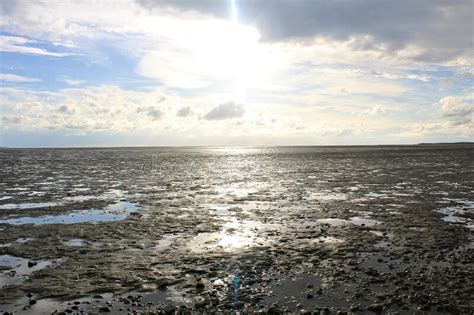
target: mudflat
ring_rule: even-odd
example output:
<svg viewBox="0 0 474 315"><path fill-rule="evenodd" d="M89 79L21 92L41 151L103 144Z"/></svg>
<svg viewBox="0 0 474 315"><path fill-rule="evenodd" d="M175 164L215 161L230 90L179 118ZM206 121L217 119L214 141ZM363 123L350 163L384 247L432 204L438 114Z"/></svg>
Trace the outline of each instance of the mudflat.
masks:
<svg viewBox="0 0 474 315"><path fill-rule="evenodd" d="M223 148L2 149L0 175L0 311L29 313L76 312L154 312L199 311L336 312L461 313L472 314L474 310L473 230L474 226L474 145L399 146Z"/></svg>

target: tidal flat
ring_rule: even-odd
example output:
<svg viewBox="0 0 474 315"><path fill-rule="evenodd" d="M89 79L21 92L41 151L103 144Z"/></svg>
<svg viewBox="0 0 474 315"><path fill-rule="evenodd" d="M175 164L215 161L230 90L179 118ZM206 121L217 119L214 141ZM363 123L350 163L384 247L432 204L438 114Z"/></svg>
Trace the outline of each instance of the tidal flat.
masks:
<svg viewBox="0 0 474 315"><path fill-rule="evenodd" d="M0 149L0 312L16 312L25 314L129 312L157 313L234 311L247 312L391 313L474 314L474 242L474 145L403 146L295 147L256 148L101 148L63 149Z"/></svg>

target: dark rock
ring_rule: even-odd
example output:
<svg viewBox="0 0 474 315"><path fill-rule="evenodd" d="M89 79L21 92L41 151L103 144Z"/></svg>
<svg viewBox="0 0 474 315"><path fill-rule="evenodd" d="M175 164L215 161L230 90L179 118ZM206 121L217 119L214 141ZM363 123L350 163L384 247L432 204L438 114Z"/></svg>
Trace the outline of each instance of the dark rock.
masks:
<svg viewBox="0 0 474 315"><path fill-rule="evenodd" d="M99 308L99 312L111 312L111 310L109 306L103 306Z"/></svg>
<svg viewBox="0 0 474 315"><path fill-rule="evenodd" d="M32 261L28 261L28 267L31 268L37 265L37 262Z"/></svg>
<svg viewBox="0 0 474 315"><path fill-rule="evenodd" d="M384 307L384 305L379 303L375 303L370 305L367 307L367 310L371 311L375 313L381 313L383 311Z"/></svg>
<svg viewBox="0 0 474 315"><path fill-rule="evenodd" d="M196 289L199 290L203 290L205 287L204 283L203 283L200 281L199 280L196 284Z"/></svg>
<svg viewBox="0 0 474 315"><path fill-rule="evenodd" d="M166 305L164 309L165 314L169 315L174 314L175 314L175 310L176 311L174 306L169 304L170 305Z"/></svg>

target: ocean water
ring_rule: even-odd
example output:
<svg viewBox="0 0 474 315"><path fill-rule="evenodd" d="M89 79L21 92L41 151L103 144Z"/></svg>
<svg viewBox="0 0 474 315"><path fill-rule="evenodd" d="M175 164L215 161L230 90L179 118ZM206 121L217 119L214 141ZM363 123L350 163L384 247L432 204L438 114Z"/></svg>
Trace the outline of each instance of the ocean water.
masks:
<svg viewBox="0 0 474 315"><path fill-rule="evenodd" d="M402 257L407 251L427 255L464 246L471 249L474 212L474 145L419 145L414 146L291 147L179 148L92 148L70 149L4 149L0 151L0 254L23 262L23 257L38 261L48 260L61 262L21 276L23 281L11 281L15 286L1 293L0 303L10 304L27 288L42 288L48 297L86 296L95 292L122 293L145 288L158 289L162 283L172 283L180 293L189 278L190 269L200 270L199 275L210 283L230 281L238 268L243 282L251 278L253 283L259 283L270 272L285 280L303 274L328 280L336 265L377 253ZM192 301L179 298L172 303L192 303L200 292L188 293ZM226 292L216 299L233 301ZM14 241L20 237L30 239L22 244ZM242 292L240 299L257 294ZM75 283L79 277L85 286ZM419 264L432 264L424 260Z"/></svg>

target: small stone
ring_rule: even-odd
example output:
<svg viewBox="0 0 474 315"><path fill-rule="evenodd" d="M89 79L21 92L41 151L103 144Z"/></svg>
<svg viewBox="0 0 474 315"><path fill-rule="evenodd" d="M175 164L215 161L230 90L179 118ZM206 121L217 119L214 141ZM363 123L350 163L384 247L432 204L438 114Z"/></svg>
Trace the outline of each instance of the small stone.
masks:
<svg viewBox="0 0 474 315"><path fill-rule="evenodd" d="M311 299L315 296L313 294L309 293L307 293L306 297L307 299Z"/></svg>
<svg viewBox="0 0 474 315"><path fill-rule="evenodd" d="M106 306L103 306L99 308L99 312L111 312L111 311L110 307Z"/></svg>
<svg viewBox="0 0 474 315"><path fill-rule="evenodd" d="M35 300L30 300L29 303L29 305L34 305L38 302Z"/></svg>
<svg viewBox="0 0 474 315"><path fill-rule="evenodd" d="M199 290L203 290L205 287L204 283L203 283L200 281L199 280L196 284L196 289Z"/></svg>
<svg viewBox="0 0 474 315"><path fill-rule="evenodd" d="M172 305L168 304L164 309L165 314L169 315L171 314L175 314L175 307Z"/></svg>
<svg viewBox="0 0 474 315"><path fill-rule="evenodd" d="M383 304L377 303L376 303L369 305L367 308L368 310L376 313L380 313L382 312L384 308Z"/></svg>
<svg viewBox="0 0 474 315"><path fill-rule="evenodd" d="M37 265L37 262L32 261L28 261L28 267L31 268Z"/></svg>

